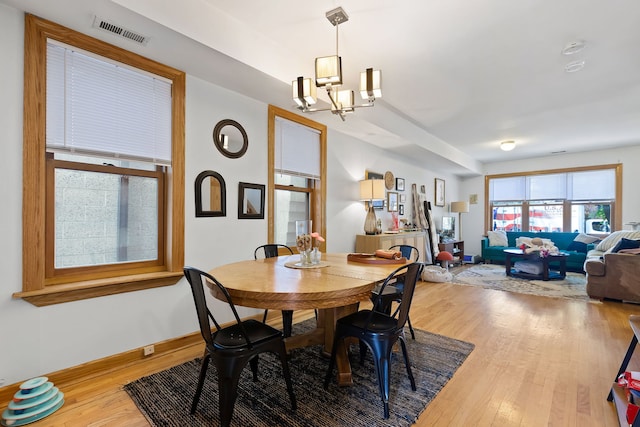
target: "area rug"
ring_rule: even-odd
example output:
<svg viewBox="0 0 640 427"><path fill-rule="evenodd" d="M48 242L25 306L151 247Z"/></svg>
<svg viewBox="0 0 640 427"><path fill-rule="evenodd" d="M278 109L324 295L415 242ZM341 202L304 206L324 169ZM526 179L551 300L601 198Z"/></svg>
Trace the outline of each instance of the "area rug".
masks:
<svg viewBox="0 0 640 427"><path fill-rule="evenodd" d="M411 390L401 352L392 354L391 366L390 418L385 421L372 359L369 351L364 365L360 365L357 345L352 346L350 358L353 374L353 385L349 387L338 387L334 379L326 391L322 386L329 360L321 356L319 345L291 351L290 366L298 408L296 412L292 412L279 360L269 354L260 355L259 364L259 382L252 382L249 368L245 369L239 385L239 393L232 420L231 426L323 426L411 426L427 406L453 375L473 349L473 344L415 329L417 340L412 340L407 330L407 345L418 391ZM164 371L143 378L123 386L152 426L207 426L220 425L215 366L210 366L196 414L190 415L190 408L199 373L200 359L196 359ZM294 325L294 334L313 327L313 319Z"/></svg>
<svg viewBox="0 0 640 427"><path fill-rule="evenodd" d="M586 292L586 279L584 274L568 272L564 280L552 280L548 281L538 280L529 280L506 276L504 265L484 264L478 264L464 269L460 272L454 275L452 283L462 285L467 285L480 286L484 288L519 293L549 297L564 298L578 300L591 301Z"/></svg>

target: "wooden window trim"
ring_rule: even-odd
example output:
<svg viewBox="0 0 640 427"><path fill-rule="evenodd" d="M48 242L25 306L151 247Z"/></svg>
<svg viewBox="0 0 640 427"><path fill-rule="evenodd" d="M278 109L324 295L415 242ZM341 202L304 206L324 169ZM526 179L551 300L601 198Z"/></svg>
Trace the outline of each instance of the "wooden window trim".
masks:
<svg viewBox="0 0 640 427"><path fill-rule="evenodd" d="M61 283L67 283L71 280L75 281L120 276L124 270L130 274L134 272L145 273L162 270L165 263L165 234L164 215L165 173L159 170L155 171L142 170L105 165L80 163L70 161L53 159L51 155L47 152L47 209L54 209L55 198L55 169L62 169L121 175L125 174L129 176L155 178L158 183L158 236L157 240L158 258L154 260L98 265L56 269L54 257L47 257L45 268L45 286ZM55 227L53 214L47 214L46 253L53 254L55 250L55 240L54 231Z"/></svg>
<svg viewBox="0 0 640 427"><path fill-rule="evenodd" d="M184 263L184 220L185 180L184 176L185 73L51 22L26 13L25 20L24 55L23 170L23 291L15 293L13 297L22 298L37 306L47 305L175 284L183 275L182 270ZM166 177L165 197L169 200L164 211L166 240L164 265L153 271L146 271L106 278L98 277L46 285L46 256L45 238L47 233L46 202L46 164L45 160L46 144L45 136L46 120L46 51L47 39L53 39L162 76L172 81L172 166Z"/></svg>
<svg viewBox="0 0 640 427"><path fill-rule="evenodd" d="M492 228L492 215L491 202L489 199L489 189L491 179L512 177L517 176L523 176L547 174L576 172L613 169L615 174L615 198L612 203L612 216L611 230L612 232L622 228L622 164L618 163L616 164L609 164L590 166L567 168L510 173L490 175L485 175L485 233ZM523 215L524 213L524 203L523 205ZM527 213L528 211L528 202L527 204Z"/></svg>
<svg viewBox="0 0 640 427"><path fill-rule="evenodd" d="M268 105L268 186L267 190L270 203L268 203L268 241L273 242L275 231L275 220L274 205L276 184L275 183L275 128L276 116L281 117L314 129L318 131L320 135L320 179L314 180L314 187L304 190L309 191L311 200L310 201L311 219L314 224L320 224L319 234L326 237L326 205L327 169L326 160L327 138L327 127L322 124L272 105ZM322 251L326 251L326 243L322 242L320 249ZM287 187L286 190L293 191L291 187Z"/></svg>

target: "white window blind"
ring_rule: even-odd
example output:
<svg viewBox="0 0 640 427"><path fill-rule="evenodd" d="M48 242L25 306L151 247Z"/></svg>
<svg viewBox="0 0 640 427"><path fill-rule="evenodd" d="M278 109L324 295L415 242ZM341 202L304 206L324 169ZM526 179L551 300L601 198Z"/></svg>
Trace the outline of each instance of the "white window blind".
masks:
<svg viewBox="0 0 640 427"><path fill-rule="evenodd" d="M615 169L607 169L551 174L542 174L501 178L494 178L490 180L490 192L489 196L491 201L518 201L557 200L584 201L615 200L616 178Z"/></svg>
<svg viewBox="0 0 640 427"><path fill-rule="evenodd" d="M50 41L47 46L47 149L51 150L143 161L166 165L171 165L171 83L165 79L96 56L77 51Z"/></svg>
<svg viewBox="0 0 640 427"><path fill-rule="evenodd" d="M526 185L524 176L520 176L516 177L500 178L490 179L490 201L513 201L524 200L526 196Z"/></svg>
<svg viewBox="0 0 640 427"><path fill-rule="evenodd" d="M275 156L275 168L276 172L286 174L296 175L314 179L320 179L320 134L317 130L304 126L283 118L276 117L276 128L275 135L276 139Z"/></svg>
<svg viewBox="0 0 640 427"><path fill-rule="evenodd" d="M553 174L535 175L527 176L528 200L563 200L566 198L567 190L567 176L564 172L559 174Z"/></svg>
<svg viewBox="0 0 640 427"><path fill-rule="evenodd" d="M569 188L569 199L579 201L604 200L611 200L615 199L616 178L614 169L599 170L570 173Z"/></svg>

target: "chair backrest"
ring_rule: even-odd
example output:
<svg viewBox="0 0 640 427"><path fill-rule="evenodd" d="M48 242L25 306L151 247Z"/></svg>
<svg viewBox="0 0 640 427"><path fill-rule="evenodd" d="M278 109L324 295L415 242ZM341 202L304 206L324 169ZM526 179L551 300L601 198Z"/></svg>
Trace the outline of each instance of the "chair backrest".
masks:
<svg viewBox="0 0 640 427"><path fill-rule="evenodd" d="M400 251L403 257L404 257L408 260L416 262L419 260L420 256L419 250L415 246L400 244L402 245L395 245L389 248L390 251L396 249Z"/></svg>
<svg viewBox="0 0 640 427"><path fill-rule="evenodd" d="M424 266L422 263L414 262L414 263L403 266L393 271L384 281L373 304L375 308L379 303L378 299L382 298L384 293L384 289L390 282L393 283L398 275L403 275L404 287L398 308L391 317L396 317L398 329L403 328L408 319L410 307L417 281ZM372 319L374 311L372 311L368 319L367 326Z"/></svg>
<svg viewBox="0 0 640 427"><path fill-rule="evenodd" d="M210 351L213 351L214 347L213 339L211 329L211 323L212 321L217 331L222 329L207 306L204 288L203 277L217 286L219 290L225 298L246 341L248 346L251 347L251 343L229 294L225 287L213 277L207 273L193 267L185 266L183 270L185 276L191 287L197 314L200 329L202 336Z"/></svg>
<svg viewBox="0 0 640 427"><path fill-rule="evenodd" d="M254 251L254 259L258 259L259 252L262 252L264 258L268 258L275 257L279 256L279 249L281 248L289 252L289 254L293 255L293 251L289 246L281 244L267 244L257 247Z"/></svg>

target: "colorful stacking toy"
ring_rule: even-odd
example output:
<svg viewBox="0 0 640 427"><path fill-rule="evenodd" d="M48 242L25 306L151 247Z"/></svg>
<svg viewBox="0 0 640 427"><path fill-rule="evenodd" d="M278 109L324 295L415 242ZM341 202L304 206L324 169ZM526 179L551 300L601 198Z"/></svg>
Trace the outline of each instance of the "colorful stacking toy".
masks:
<svg viewBox="0 0 640 427"><path fill-rule="evenodd" d="M20 385L20 389L14 396L7 409L3 412L0 422L3 426L22 426L42 419L59 409L64 403L64 394L54 387L52 382L49 382L47 377L38 377L28 380Z"/></svg>

